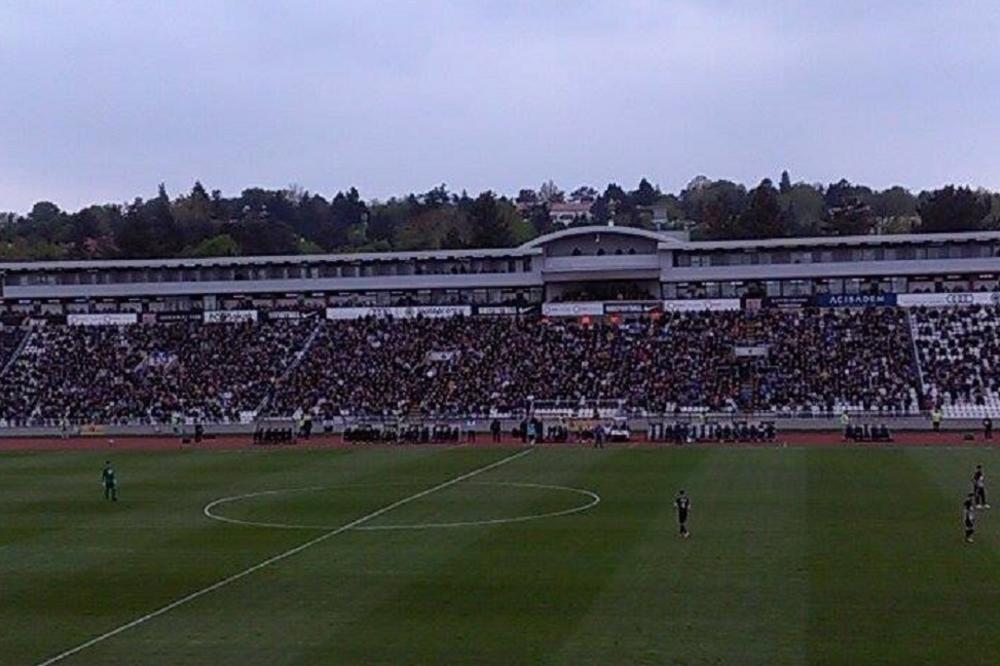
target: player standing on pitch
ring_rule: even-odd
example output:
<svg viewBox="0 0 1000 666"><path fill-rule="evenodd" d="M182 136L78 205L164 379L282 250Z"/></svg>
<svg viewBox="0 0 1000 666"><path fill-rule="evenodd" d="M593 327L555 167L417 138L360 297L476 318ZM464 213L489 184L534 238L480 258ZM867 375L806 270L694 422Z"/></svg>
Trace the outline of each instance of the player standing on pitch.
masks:
<svg viewBox="0 0 1000 666"><path fill-rule="evenodd" d="M679 535L684 538L688 538L690 534L687 528L686 524L688 517L690 505L690 498L686 495L684 490L680 490L675 500L675 505L677 510L677 514L679 526Z"/></svg>
<svg viewBox="0 0 1000 666"><path fill-rule="evenodd" d="M974 502L977 509L990 508L986 500L985 481L985 476L981 465L977 465L975 472L972 478Z"/></svg>
<svg viewBox="0 0 1000 666"><path fill-rule="evenodd" d="M973 495L971 492L963 503L963 518L965 530L965 539L967 543L973 543L973 537L975 530L975 509L973 501Z"/></svg>
<svg viewBox="0 0 1000 666"><path fill-rule="evenodd" d="M104 488L104 493L105 499L109 499L116 502L118 501L118 496L116 475L110 461L106 461L105 465L102 472L102 480Z"/></svg>

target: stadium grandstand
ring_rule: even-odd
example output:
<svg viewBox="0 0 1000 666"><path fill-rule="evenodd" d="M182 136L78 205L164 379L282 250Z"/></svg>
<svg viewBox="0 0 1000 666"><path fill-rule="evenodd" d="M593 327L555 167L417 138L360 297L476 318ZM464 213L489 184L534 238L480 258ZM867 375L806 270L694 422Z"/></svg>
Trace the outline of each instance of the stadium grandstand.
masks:
<svg viewBox="0 0 1000 666"><path fill-rule="evenodd" d="M680 233L610 226L566 228L511 249L232 258L0 263L0 380L0 424L11 427L204 423L248 426L263 418L313 418L333 427L369 418L520 418L526 414L638 418L709 413L765 415L776 418L835 418L843 413L912 418L940 408L948 420L1000 416L1000 330L1000 232L693 242Z"/></svg>

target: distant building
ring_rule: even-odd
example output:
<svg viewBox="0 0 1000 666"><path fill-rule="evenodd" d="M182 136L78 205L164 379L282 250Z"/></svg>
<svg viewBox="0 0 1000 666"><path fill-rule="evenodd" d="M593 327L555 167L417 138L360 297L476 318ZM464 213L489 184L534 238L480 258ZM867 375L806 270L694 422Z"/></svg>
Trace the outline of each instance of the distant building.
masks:
<svg viewBox="0 0 1000 666"><path fill-rule="evenodd" d="M592 203L581 201L571 201L569 202L555 202L549 204L549 214L551 222L558 225L567 226L575 222L589 222L592 218L591 210Z"/></svg>
<svg viewBox="0 0 1000 666"><path fill-rule="evenodd" d="M671 216L671 203L666 200L660 200L650 205L637 207L644 219L654 227L659 230L689 230L696 224L694 221Z"/></svg>

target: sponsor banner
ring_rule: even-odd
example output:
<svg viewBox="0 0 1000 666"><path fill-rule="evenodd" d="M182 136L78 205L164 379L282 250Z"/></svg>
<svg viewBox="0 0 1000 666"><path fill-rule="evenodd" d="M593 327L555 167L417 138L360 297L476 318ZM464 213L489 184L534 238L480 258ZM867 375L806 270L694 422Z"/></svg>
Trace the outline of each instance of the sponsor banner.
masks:
<svg viewBox="0 0 1000 666"><path fill-rule="evenodd" d="M512 316L520 314L519 309L513 306L476 306L476 312L478 315L489 316Z"/></svg>
<svg viewBox="0 0 1000 666"><path fill-rule="evenodd" d="M422 317L431 318L445 318L457 316L470 316L472 312L472 306L409 306L405 307L353 307L327 308L326 317L331 320L354 319L371 316L379 317L408 318Z"/></svg>
<svg viewBox="0 0 1000 666"><path fill-rule="evenodd" d="M756 345L752 346L742 345L734 347L734 355L737 357L745 357L754 358L767 357L769 353L769 347L765 345Z"/></svg>
<svg viewBox="0 0 1000 666"><path fill-rule="evenodd" d="M741 300L737 298L730 299L702 299L668 300L663 302L664 310L676 312L705 311L720 311L741 310Z"/></svg>
<svg viewBox="0 0 1000 666"><path fill-rule="evenodd" d="M258 312L255 310L222 310L208 311L204 312L204 323L231 323L254 322L258 321Z"/></svg>
<svg viewBox="0 0 1000 666"><path fill-rule="evenodd" d="M600 301L591 301L587 302L547 303L542 304L542 314L545 316L557 317L602 316L604 313L604 302Z"/></svg>
<svg viewBox="0 0 1000 666"><path fill-rule="evenodd" d="M66 316L66 324L73 326L119 326L136 324L139 316L135 313L92 313L90 314L70 314Z"/></svg>
<svg viewBox="0 0 1000 666"><path fill-rule="evenodd" d="M768 297L764 299L764 306L769 308L786 309L800 309L812 305L814 301L813 296L782 296L778 297Z"/></svg>
<svg viewBox="0 0 1000 666"><path fill-rule="evenodd" d="M604 310L606 314L641 314L651 312L660 308L660 302L611 302L605 304Z"/></svg>
<svg viewBox="0 0 1000 666"><path fill-rule="evenodd" d="M821 294L816 296L816 304L821 307L882 307L893 306L897 304L897 295L893 293L884 293L880 294Z"/></svg>
<svg viewBox="0 0 1000 666"><path fill-rule="evenodd" d="M269 311L267 314L267 319L272 320L297 320L302 318L302 313L295 311Z"/></svg>
<svg viewBox="0 0 1000 666"><path fill-rule="evenodd" d="M203 314L198 312L159 312L155 314L155 322L164 323L194 321L203 321Z"/></svg>
<svg viewBox="0 0 1000 666"><path fill-rule="evenodd" d="M977 305L1000 305L1000 292L962 292L954 293L898 294L897 303L903 307L934 306L954 306L963 307Z"/></svg>

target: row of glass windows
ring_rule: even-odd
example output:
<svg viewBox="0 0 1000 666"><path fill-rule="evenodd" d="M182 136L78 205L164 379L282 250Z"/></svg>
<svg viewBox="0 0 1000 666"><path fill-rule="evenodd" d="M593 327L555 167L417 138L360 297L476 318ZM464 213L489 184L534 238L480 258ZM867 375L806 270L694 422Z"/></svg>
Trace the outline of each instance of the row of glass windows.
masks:
<svg viewBox="0 0 1000 666"><path fill-rule="evenodd" d="M954 277L944 278L898 276L882 278L866 278L796 279L753 281L711 281L692 283L668 283L663 285L662 294L664 299L736 298L748 295L764 295L772 297L787 296L808 296L820 294L916 293L937 292L996 291L1000 280L995 276Z"/></svg>
<svg viewBox="0 0 1000 666"><path fill-rule="evenodd" d="M919 260L987 258L1000 256L1000 243L945 243L929 245L902 245L894 247L861 247L821 248L808 250L778 249L767 251L752 250L748 251L736 250L684 253L674 253L674 265L678 267L694 267L787 264L801 264L872 261Z"/></svg>
<svg viewBox="0 0 1000 666"><path fill-rule="evenodd" d="M46 272L32 271L8 273L5 278L5 284L13 286L110 284L269 280L431 275L531 272L532 268L532 257L519 258L391 261L382 262L306 265L179 268L91 269Z"/></svg>
<svg viewBox="0 0 1000 666"><path fill-rule="evenodd" d="M542 302L542 288L503 289L383 291L300 294L296 296L241 296L169 297L152 300L132 299L125 300L115 299L39 302L34 301L0 303L0 313L35 314L60 314L122 312L184 312L223 309L319 309L327 307L378 307L424 305L526 305Z"/></svg>

